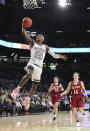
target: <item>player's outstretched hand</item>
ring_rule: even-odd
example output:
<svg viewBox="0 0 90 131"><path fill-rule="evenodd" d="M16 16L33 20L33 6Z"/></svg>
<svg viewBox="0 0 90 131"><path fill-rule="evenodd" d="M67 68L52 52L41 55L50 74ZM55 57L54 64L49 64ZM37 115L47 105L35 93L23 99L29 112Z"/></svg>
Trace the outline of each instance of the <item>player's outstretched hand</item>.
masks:
<svg viewBox="0 0 90 131"><path fill-rule="evenodd" d="M85 94L85 99L88 100L88 96L86 95Z"/></svg>
<svg viewBox="0 0 90 131"><path fill-rule="evenodd" d="M64 60L65 61L69 58L65 55L61 55L60 53L60 58Z"/></svg>
<svg viewBox="0 0 90 131"><path fill-rule="evenodd" d="M88 101L88 97L89 96L85 95L83 97L84 100Z"/></svg>
<svg viewBox="0 0 90 131"><path fill-rule="evenodd" d="M25 27L23 24L24 18L22 21L22 32L23 30L23 29L27 29L29 27Z"/></svg>

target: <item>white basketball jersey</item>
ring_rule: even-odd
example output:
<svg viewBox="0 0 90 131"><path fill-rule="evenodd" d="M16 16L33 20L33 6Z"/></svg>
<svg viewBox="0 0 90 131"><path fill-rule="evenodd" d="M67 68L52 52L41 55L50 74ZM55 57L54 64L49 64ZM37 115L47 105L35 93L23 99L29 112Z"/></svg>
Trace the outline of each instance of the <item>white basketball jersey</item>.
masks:
<svg viewBox="0 0 90 131"><path fill-rule="evenodd" d="M38 45L40 44L35 43L33 47L31 49L31 54L30 63L37 65L41 67L43 66L43 62L46 54L46 46L44 44Z"/></svg>

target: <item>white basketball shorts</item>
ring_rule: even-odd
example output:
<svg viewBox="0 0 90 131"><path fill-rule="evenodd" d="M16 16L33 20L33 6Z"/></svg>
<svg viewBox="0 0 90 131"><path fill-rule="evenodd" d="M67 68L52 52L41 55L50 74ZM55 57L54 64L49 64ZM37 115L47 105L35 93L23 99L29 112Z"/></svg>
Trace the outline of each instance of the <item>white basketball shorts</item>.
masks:
<svg viewBox="0 0 90 131"><path fill-rule="evenodd" d="M28 71L28 67L31 67L29 66L33 67L34 70L31 78L32 80L32 81L36 82L40 82L41 78L42 70L42 68L36 65L30 63L29 62L25 68L24 67L25 71Z"/></svg>

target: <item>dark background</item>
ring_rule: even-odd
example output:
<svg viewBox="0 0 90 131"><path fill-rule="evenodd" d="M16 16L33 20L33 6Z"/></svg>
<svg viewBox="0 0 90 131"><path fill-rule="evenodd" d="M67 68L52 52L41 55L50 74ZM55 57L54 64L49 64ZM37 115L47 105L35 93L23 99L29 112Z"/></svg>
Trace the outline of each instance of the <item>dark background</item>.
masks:
<svg viewBox="0 0 90 131"><path fill-rule="evenodd" d="M43 5L43 7L39 9L35 9L26 11L23 9L23 0L6 0L6 4L5 7L1 6L0 11L0 34L1 38L5 40L17 42L22 42L21 35L21 23L23 18L27 16L33 19L33 24L32 28L29 29L32 31L36 31L45 35L46 41L44 41L48 43L48 45L56 47L89 47L90 43L90 33L87 32L87 30L90 30L90 10L86 10L88 9L86 8L90 6L90 1L88 0L73 0L71 1L72 5L64 8L61 8L58 4L58 0L46 0L47 4L45 5ZM56 33L56 31L64 31L61 33Z"/></svg>

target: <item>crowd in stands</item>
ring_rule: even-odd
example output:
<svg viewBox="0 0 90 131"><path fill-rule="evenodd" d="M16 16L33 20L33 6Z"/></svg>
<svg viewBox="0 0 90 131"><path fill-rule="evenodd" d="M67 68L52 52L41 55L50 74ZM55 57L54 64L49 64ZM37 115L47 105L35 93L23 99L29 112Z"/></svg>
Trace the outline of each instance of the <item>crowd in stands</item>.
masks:
<svg viewBox="0 0 90 131"><path fill-rule="evenodd" d="M0 116L11 116L15 115L19 114L17 115L22 115L26 114L25 107L24 109L25 99L25 95L26 97L29 93L29 91L24 88L25 89L21 89L17 96L16 100L13 100L11 96L11 91L12 93L13 88L15 88L14 81L5 79L0 79ZM32 97L31 101L30 108L33 109L33 113L34 111L34 109L37 108L42 108L45 109L43 110L47 112L47 111L51 112L52 110L52 105L50 97L50 95L48 95L48 92L45 92L37 91L33 97ZM64 105L69 104L69 100L67 103L64 103L66 98L65 99L63 98L60 104L61 105L63 105L66 106Z"/></svg>

